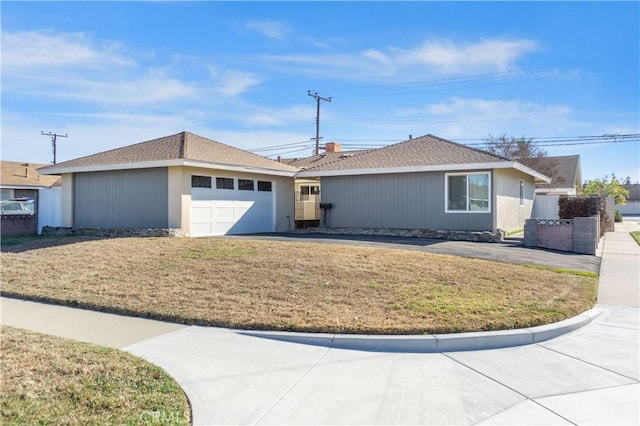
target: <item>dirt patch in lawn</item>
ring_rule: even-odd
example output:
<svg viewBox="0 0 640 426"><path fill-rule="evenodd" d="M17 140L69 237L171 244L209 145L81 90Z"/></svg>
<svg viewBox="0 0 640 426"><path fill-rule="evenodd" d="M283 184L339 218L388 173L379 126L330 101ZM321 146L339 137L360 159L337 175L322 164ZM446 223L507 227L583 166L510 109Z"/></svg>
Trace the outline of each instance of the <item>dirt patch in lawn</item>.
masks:
<svg viewBox="0 0 640 426"><path fill-rule="evenodd" d="M597 277L480 260L408 251L333 245L245 240L169 238L67 239L57 238L54 247L47 247L42 240L11 248L2 254L2 292L6 294L187 323L256 329L349 333L416 334L506 329L540 325L571 317L593 307L597 292Z"/></svg>
<svg viewBox="0 0 640 426"><path fill-rule="evenodd" d="M117 350L3 326L0 330L2 334L2 349L0 358L2 363L1 421L3 425L70 424L173 424L190 424L190 409L185 394L175 381L161 369L137 357Z"/></svg>

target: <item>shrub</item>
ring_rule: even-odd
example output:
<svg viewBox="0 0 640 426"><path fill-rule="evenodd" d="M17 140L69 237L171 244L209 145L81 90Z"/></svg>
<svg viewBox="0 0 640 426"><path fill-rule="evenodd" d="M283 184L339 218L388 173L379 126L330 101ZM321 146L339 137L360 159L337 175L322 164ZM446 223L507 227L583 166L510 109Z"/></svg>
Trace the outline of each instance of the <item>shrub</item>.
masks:
<svg viewBox="0 0 640 426"><path fill-rule="evenodd" d="M617 208L615 211L615 222L623 222L623 219L621 214L619 210Z"/></svg>

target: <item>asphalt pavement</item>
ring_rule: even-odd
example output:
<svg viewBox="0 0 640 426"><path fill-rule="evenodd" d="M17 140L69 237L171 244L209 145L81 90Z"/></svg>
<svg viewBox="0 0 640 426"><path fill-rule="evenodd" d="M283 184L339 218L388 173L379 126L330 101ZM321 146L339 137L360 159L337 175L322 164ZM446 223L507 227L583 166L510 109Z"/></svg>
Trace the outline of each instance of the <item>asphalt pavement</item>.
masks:
<svg viewBox="0 0 640 426"><path fill-rule="evenodd" d="M282 339L283 333L258 333L226 329L180 325L4 298L1 302L3 324L10 325L120 348L142 357L164 368L183 387L192 405L194 424L612 424L640 424L640 314L638 292L640 277L640 257L626 227L636 230L638 223L617 224L615 232L607 233L601 246L602 260L598 306L579 325L566 328L556 337L530 344L479 350L464 350L496 337L470 335L466 346L425 353L402 349L402 342L423 336L407 337L368 346L353 341L355 337L298 335L298 339ZM515 330L497 337L524 332Z"/></svg>

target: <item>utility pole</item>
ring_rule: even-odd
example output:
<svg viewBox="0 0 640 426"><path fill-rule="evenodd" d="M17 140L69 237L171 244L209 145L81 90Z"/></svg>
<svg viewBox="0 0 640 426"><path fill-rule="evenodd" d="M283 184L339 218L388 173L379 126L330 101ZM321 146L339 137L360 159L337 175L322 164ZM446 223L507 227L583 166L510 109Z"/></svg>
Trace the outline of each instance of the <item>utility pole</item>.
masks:
<svg viewBox="0 0 640 426"><path fill-rule="evenodd" d="M315 155L319 155L319 142L320 138L319 134L320 112L320 102L322 101L331 102L331 97L327 98L321 97L317 92L313 93L310 91L308 91L307 95L313 97L316 101L317 106L316 117L316 126L315 149Z"/></svg>
<svg viewBox="0 0 640 426"><path fill-rule="evenodd" d="M52 141L53 155L53 163L55 166L56 162L56 147L57 137L68 137L68 134L63 134L65 135L48 132L49 133L44 133L44 131L41 131L41 135L50 136Z"/></svg>

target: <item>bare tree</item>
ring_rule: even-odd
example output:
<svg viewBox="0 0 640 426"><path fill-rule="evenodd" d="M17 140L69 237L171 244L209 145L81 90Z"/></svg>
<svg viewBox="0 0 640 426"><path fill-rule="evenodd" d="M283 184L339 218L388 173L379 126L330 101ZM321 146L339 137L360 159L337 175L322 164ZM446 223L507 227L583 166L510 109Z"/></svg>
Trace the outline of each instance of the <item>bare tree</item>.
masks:
<svg viewBox="0 0 640 426"><path fill-rule="evenodd" d="M484 141L487 145L485 150L495 155L519 162L553 179L554 183L564 183L562 178L558 176L559 162L553 159L547 157L547 151L538 146L532 139L508 137L504 135L497 137L490 135Z"/></svg>
<svg viewBox="0 0 640 426"><path fill-rule="evenodd" d="M495 137L489 134L489 138L484 140L487 145L486 150L492 154L501 156L511 160L520 160L525 159L547 157L547 152L535 144L532 139L507 137L506 135Z"/></svg>

